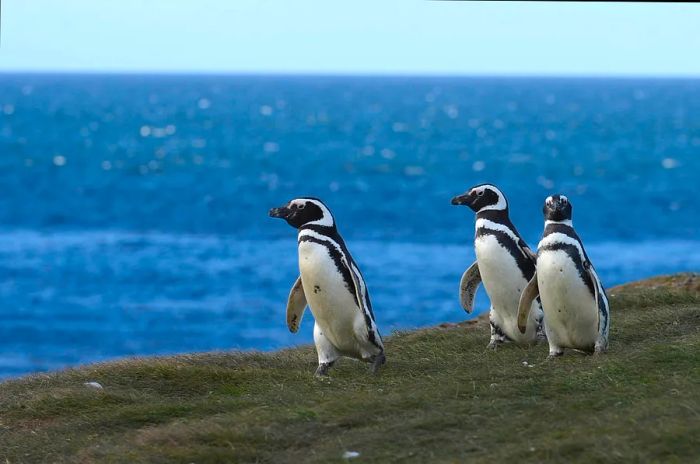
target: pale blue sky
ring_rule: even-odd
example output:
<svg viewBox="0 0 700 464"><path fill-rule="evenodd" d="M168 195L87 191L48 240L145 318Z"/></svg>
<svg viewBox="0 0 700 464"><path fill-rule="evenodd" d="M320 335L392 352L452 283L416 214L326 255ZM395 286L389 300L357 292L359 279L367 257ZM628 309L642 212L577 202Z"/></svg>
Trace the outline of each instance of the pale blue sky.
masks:
<svg viewBox="0 0 700 464"><path fill-rule="evenodd" d="M26 70L75 71L303 73L608 75L700 76L700 5L668 4L634 4L433 2L414 0L256 0L3 0L0 71Z"/></svg>

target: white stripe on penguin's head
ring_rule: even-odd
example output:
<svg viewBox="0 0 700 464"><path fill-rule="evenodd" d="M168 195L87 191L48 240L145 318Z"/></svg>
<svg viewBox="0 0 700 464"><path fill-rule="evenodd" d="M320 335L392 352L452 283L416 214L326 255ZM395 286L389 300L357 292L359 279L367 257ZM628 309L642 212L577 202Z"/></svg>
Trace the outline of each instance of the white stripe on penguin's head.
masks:
<svg viewBox="0 0 700 464"><path fill-rule="evenodd" d="M474 213L479 213L483 211L508 211L508 201L503 193L494 184L480 184L471 188L465 193L456 196L452 200L452 205L464 205L469 206Z"/></svg>
<svg viewBox="0 0 700 464"><path fill-rule="evenodd" d="M466 193L454 197L451 202L454 205L465 205L477 213L490 210L497 211L508 211L508 203L505 196L495 185L489 184L480 184L469 189Z"/></svg>
<svg viewBox="0 0 700 464"><path fill-rule="evenodd" d="M317 225L329 227L334 227L335 225L334 217L328 207L320 200L316 198L298 198L291 201L289 206L296 205L299 210L302 211L309 207L309 211L303 215L308 220L301 225Z"/></svg>
<svg viewBox="0 0 700 464"><path fill-rule="evenodd" d="M549 223L561 223L571 225L572 223L572 206L567 196L561 194L557 194L546 197L543 211L545 219L545 226Z"/></svg>
<svg viewBox="0 0 700 464"><path fill-rule="evenodd" d="M476 198L475 204L479 209L475 212L480 212L490 210L507 210L508 204L506 197L495 185L489 184L483 184L474 187L470 190L470 194L473 194Z"/></svg>
<svg viewBox="0 0 700 464"><path fill-rule="evenodd" d="M306 225L316 225L328 227L335 227L335 222L332 214L327 206L320 200L316 198L306 197L301 197L290 201L282 207L272 208L268 214L272 217L285 219L288 224L296 228L300 228Z"/></svg>

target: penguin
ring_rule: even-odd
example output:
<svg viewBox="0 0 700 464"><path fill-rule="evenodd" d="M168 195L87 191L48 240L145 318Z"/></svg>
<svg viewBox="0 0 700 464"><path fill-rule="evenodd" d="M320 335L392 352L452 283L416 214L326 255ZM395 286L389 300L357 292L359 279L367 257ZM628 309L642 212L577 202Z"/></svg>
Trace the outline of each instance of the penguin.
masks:
<svg viewBox="0 0 700 464"><path fill-rule="evenodd" d="M342 356L363 360L371 364L371 372L376 373L386 360L383 342L376 324L367 286L359 269L337 229L334 217L329 209L320 199L309 197L292 199L284 206L270 210L269 215L274 218L282 218L291 226L298 229L298 258L300 274L289 293L286 312L288 329L293 333L297 332L307 303L315 319L314 340L318 356L318 366L315 376L327 376L330 368Z"/></svg>
<svg viewBox="0 0 700 464"><path fill-rule="evenodd" d="M521 332L525 332L532 301L539 296L543 307L546 334L549 344L549 358L562 356L565 348L596 354L604 353L607 349L610 320L610 311L608 298L599 278L572 224L572 206L567 197L559 194L547 197L543 209L545 220L544 234L538 246L536 273L523 292L518 309L518 325Z"/></svg>
<svg viewBox="0 0 700 464"><path fill-rule="evenodd" d="M478 285L483 283L491 303L489 316L491 331L491 336L488 348L495 349L504 342L511 341L524 345L533 344L544 338L542 326L542 311L539 301L532 301L531 323L525 333L519 332L517 324L517 314L521 293L535 273L535 256L510 220L507 198L496 186L489 184L482 184L473 187L464 194L454 197L451 202L454 205L467 205L476 213L475 236L474 246L477 260L463 273L460 284L460 302L467 314L472 312L474 299Z"/></svg>

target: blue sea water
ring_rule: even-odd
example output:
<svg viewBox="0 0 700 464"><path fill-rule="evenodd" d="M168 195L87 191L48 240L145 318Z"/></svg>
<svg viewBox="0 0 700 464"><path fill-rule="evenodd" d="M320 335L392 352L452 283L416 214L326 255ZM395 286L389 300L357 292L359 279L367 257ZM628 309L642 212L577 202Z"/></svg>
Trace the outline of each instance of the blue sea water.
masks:
<svg viewBox="0 0 700 464"><path fill-rule="evenodd" d="M125 356L226 349L273 349L311 341L312 319L308 314L298 335L287 333L284 316L287 293L297 274L295 231L281 221L267 218L267 210L301 194L322 197L334 211L340 230L367 280L382 333L465 319L457 299L458 278L472 261L473 213L450 205L449 199L475 183L494 182L509 195L512 219L533 248L542 230L542 199L554 192L566 193L574 204L574 223L606 286L661 273L700 270L700 80L226 76L5 75L0 80L0 378ZM477 306L484 311L488 300L480 293Z"/></svg>

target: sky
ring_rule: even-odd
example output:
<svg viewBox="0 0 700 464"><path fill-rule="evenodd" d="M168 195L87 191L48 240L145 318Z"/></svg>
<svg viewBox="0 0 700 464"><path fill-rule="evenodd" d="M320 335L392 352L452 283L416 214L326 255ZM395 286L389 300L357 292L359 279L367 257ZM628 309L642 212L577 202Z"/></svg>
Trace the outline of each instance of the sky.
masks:
<svg viewBox="0 0 700 464"><path fill-rule="evenodd" d="M304 0L3 0L0 54L0 72L21 71L96 72L362 74L503 75L700 76L700 4L560 3L538 2L453 2L410 0L356 0L350 1Z"/></svg>

